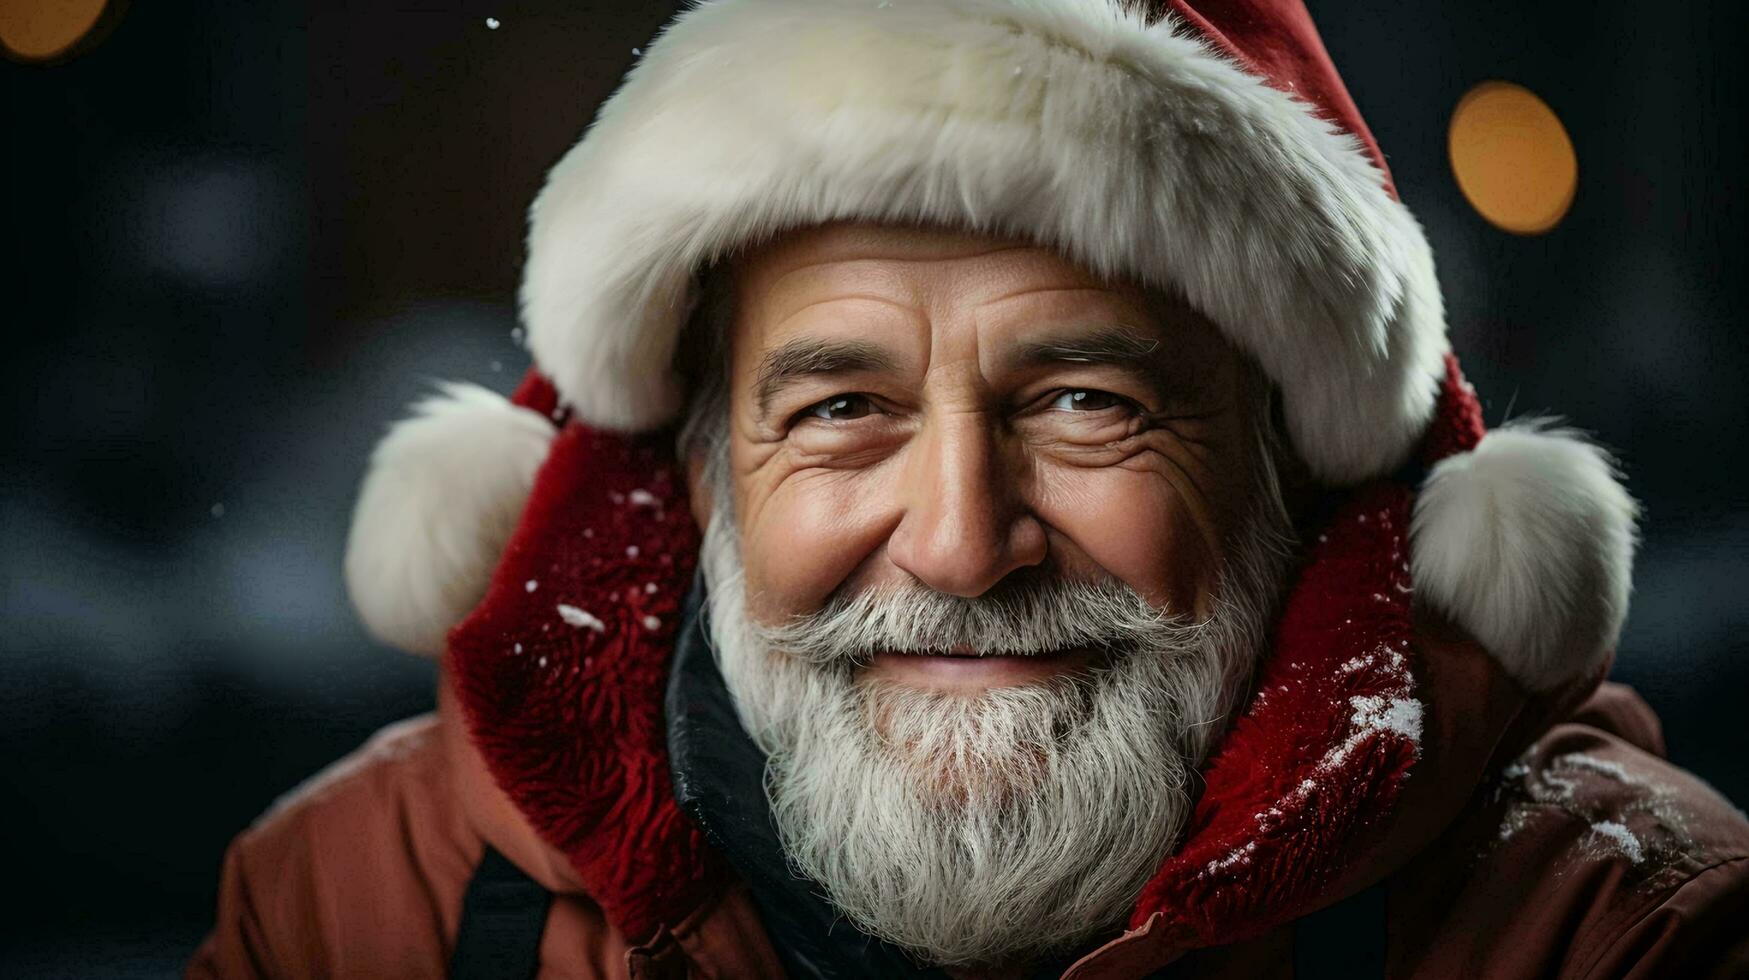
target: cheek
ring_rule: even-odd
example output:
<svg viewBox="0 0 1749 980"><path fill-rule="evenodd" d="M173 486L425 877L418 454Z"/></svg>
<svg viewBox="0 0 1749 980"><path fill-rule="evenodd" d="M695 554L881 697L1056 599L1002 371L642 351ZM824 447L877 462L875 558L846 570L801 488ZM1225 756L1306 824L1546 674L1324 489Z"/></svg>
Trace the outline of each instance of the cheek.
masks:
<svg viewBox="0 0 1749 980"><path fill-rule="evenodd" d="M1039 467L1036 512L1053 531L1052 552L1068 572L1085 575L1109 573L1143 594L1150 602L1174 612L1201 615L1210 612L1219 566L1219 544L1224 538L1221 518L1195 488L1152 465L1089 468L1052 466Z"/></svg>
<svg viewBox="0 0 1749 980"><path fill-rule="evenodd" d="M758 622L774 623L793 615L817 609L881 547L901 516L890 502L896 498L882 467L859 470L808 470L773 479L755 473L742 487L740 522L749 614Z"/></svg>

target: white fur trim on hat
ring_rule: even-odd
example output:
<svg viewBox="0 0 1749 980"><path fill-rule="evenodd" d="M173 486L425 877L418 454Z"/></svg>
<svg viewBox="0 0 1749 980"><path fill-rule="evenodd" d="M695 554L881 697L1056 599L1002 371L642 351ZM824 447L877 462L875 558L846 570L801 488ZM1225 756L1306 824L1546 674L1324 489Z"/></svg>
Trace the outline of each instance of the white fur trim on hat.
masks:
<svg viewBox="0 0 1749 980"><path fill-rule="evenodd" d="M1105 274L1179 290L1257 361L1280 388L1290 437L1302 458L1328 483L1342 485L1391 472L1414 446L1432 412L1446 344L1441 300L1427 241L1356 139L1317 116L1312 106L1266 84L1171 19L1149 26L1135 4L1090 0L709 0L684 12L644 56L583 138L554 168L534 205L521 301L530 349L565 401L598 427L639 431L671 420L682 402L671 364L699 266L784 229L840 219L935 222L1031 238Z"/></svg>
<svg viewBox="0 0 1749 980"><path fill-rule="evenodd" d="M476 606L528 499L537 469L546 457L556 429L541 414L515 406L495 392L470 384L452 383L441 386L441 393L415 405L412 417L396 424L375 450L355 509L345 557L345 578L352 601L371 634L385 643L414 652L435 655L444 649L446 633Z"/></svg>
<svg viewBox="0 0 1749 980"><path fill-rule="evenodd" d="M1417 590L1432 607L1452 617L1496 657L1517 680L1531 690L1546 690L1566 679L1598 669L1616 644L1628 606L1638 507L1623 487L1608 455L1575 432L1534 423L1517 423L1489 432L1474 450L1447 458L1433 468L1416 501L1412 521L1411 572Z"/></svg>

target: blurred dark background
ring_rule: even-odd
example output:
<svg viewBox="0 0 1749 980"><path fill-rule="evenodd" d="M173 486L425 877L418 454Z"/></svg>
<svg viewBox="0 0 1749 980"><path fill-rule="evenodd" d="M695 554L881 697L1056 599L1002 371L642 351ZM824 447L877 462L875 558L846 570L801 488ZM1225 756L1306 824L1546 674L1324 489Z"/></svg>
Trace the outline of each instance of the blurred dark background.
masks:
<svg viewBox="0 0 1749 980"><path fill-rule="evenodd" d="M147 976L173 973L207 928L224 844L275 798L388 722L432 704L433 665L374 645L352 618L339 577L349 506L368 452L387 422L438 378L467 378L508 391L527 363L512 337L524 207L675 3L317 4L196 0L122 8L82 50L48 64L4 63L6 356L0 359L0 731L7 760L0 801L13 858L0 964L3 976ZM1619 450L1646 513L1634 608L1615 669L1661 712L1673 756L1739 802L1749 801L1748 646L1749 514L1743 434L1748 387L1743 24L1735 4L1594 2L1312 0L1327 43L1436 249L1454 342L1488 406L1488 421L1555 410ZM1513 237L1485 223L1458 192L1446 154L1446 125L1461 94L1488 78L1515 81L1540 95L1563 120L1577 152L1580 182L1567 220L1542 237Z"/></svg>

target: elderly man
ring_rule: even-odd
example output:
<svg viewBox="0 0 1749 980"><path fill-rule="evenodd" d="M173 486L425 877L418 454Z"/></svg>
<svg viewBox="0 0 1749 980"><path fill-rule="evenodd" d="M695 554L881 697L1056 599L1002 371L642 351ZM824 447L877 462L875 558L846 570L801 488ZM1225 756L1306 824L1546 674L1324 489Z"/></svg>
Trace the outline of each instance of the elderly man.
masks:
<svg viewBox="0 0 1749 980"><path fill-rule="evenodd" d="M1299 4L1259 0L1131 6L1103 0L713 0L683 13L645 57L535 201L522 304L536 369L511 401L457 385L394 430L379 449L359 500L346 568L355 603L378 636L444 658L437 714L400 724L274 808L228 852L217 928L190 968L193 976L952 977L1729 975L1749 968L1749 825L1725 800L1662 759L1656 719L1625 688L1601 683L1626 609L1636 510L1603 454L1567 431L1527 424L1489 432L1448 348L1429 250Z"/></svg>

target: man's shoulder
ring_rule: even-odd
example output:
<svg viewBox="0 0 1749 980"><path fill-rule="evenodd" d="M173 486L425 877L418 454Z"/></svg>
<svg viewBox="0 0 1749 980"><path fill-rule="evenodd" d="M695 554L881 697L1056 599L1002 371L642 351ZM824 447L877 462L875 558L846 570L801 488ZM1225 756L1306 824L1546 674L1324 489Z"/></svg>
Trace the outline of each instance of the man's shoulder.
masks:
<svg viewBox="0 0 1749 980"><path fill-rule="evenodd" d="M436 711L385 725L362 744L280 796L258 817L246 833L269 833L284 828L322 821L338 810L404 793L436 778L441 761Z"/></svg>
<svg viewBox="0 0 1749 980"><path fill-rule="evenodd" d="M1470 963L1510 960L1537 973L1567 977L1614 976L1645 964L1702 969L1721 957L1745 955L1739 922L1749 921L1749 823L1744 814L1698 777L1604 729L1580 722L1553 727L1486 787L1454 831L1415 869L1427 876L1416 888L1454 923L1489 937ZM1454 937L1442 934L1434 943L1450 943Z"/></svg>
<svg viewBox="0 0 1749 980"><path fill-rule="evenodd" d="M233 842L227 855L219 925L222 931L228 918L246 918L264 946L264 960L322 970L322 958L344 949L352 962L391 962L410 967L441 951L448 908L456 906L478 854L450 785L436 717L428 715L397 722L279 799Z"/></svg>
<svg viewBox="0 0 1749 980"><path fill-rule="evenodd" d="M410 814L423 821L448 806L437 722L435 714L424 714L389 725L366 742L275 800L233 844L259 862L310 858L367 845L382 831Z"/></svg>
<svg viewBox="0 0 1749 980"><path fill-rule="evenodd" d="M1744 813L1697 776L1615 734L1584 723L1566 723L1553 728L1503 771L1491 792L1499 814L1498 838L1508 846L1519 834L1527 834L1527 842L1541 845L1558 844L1560 855L1571 858L1594 857L1619 864L1632 878L1654 880L1749 856L1749 822Z"/></svg>

